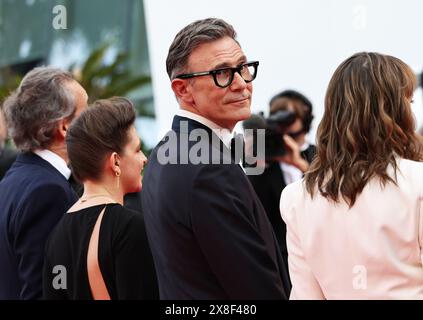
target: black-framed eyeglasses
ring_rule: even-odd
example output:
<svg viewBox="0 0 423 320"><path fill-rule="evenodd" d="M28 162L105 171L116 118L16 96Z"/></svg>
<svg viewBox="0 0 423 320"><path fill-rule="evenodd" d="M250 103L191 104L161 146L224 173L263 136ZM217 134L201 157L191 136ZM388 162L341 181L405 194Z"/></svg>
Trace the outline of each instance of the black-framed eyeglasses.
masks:
<svg viewBox="0 0 423 320"><path fill-rule="evenodd" d="M182 74L175 77L181 79L186 79L195 77L208 75L212 75L212 76L217 87L223 88L228 87L232 82L236 71L243 79L247 83L251 82L256 78L259 61L253 61L239 65L241 66L235 67L221 68L209 71L191 73L189 74Z"/></svg>

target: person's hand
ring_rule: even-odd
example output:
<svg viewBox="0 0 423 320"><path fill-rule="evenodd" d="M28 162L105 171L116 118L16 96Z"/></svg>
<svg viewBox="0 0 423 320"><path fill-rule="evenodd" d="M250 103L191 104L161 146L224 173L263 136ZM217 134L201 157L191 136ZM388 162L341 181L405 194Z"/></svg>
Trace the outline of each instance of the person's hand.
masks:
<svg viewBox="0 0 423 320"><path fill-rule="evenodd" d="M284 135L283 137L285 146L286 148L286 153L284 156L280 157L280 161L290 164L296 167L303 172L307 171L309 167L309 163L304 159L301 156L301 152L300 147L294 139L288 135Z"/></svg>

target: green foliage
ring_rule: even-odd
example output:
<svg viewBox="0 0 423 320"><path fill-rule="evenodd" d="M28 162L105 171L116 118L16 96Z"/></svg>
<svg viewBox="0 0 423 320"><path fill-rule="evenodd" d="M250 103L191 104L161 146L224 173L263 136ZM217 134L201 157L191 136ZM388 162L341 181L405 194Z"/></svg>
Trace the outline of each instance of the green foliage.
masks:
<svg viewBox="0 0 423 320"><path fill-rule="evenodd" d="M112 44L106 43L95 49L91 53L79 69L74 63L69 69L76 79L85 89L89 97L89 102L114 96L126 96L132 91L139 89L151 83L151 79L149 75L133 76L128 68L128 54L124 52L118 53L115 59L109 64L104 64L105 56ZM0 106L5 98L14 90L18 87L23 77L15 74L8 68L3 68L0 72ZM141 101L133 101L139 116L150 117L154 117L154 113L148 110L145 104ZM149 154L149 150L144 149L145 153ZM8 141L9 146L12 143Z"/></svg>
<svg viewBox="0 0 423 320"><path fill-rule="evenodd" d="M8 95L18 87L22 79L22 77L13 73L9 68L4 68L4 69L0 71L0 108L1 108L4 100ZM13 143L11 139L7 138L5 142L5 147L10 149L14 149L15 148ZM0 120L0 124L1 126L1 122Z"/></svg>
<svg viewBox="0 0 423 320"><path fill-rule="evenodd" d="M0 105L2 104L4 99L14 90L18 87L22 79L22 77L13 73L9 68L4 68L4 69L0 71Z"/></svg>
<svg viewBox="0 0 423 320"><path fill-rule="evenodd" d="M68 69L87 91L89 98L89 102L114 96L126 96L132 91L143 87L151 83L151 79L149 75L133 76L127 66L128 54L124 52L118 53L115 59L109 64L104 63L105 56L111 45L110 43L106 43L95 49L92 52L80 68L74 64ZM9 68L4 68L0 73L0 104L14 89L15 91L23 77L12 73ZM139 101L134 101L139 116L154 117L154 114L146 108L145 104Z"/></svg>
<svg viewBox="0 0 423 320"><path fill-rule="evenodd" d="M151 77L146 75L138 76L132 76L127 66L128 55L122 52L117 55L113 62L107 65L104 62L105 56L110 47L110 43L106 43L94 50L82 65L83 66L79 69L73 65L70 70L86 90L90 98L90 103L98 99L109 98L113 96L124 96L134 90L151 83ZM140 116L155 116L149 112L143 104L135 102L136 108Z"/></svg>

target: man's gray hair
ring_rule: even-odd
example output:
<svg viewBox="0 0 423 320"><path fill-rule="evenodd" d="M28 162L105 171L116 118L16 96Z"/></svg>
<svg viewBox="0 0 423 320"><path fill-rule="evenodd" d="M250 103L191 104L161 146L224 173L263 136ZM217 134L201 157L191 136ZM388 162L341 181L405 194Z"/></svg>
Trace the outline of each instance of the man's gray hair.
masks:
<svg viewBox="0 0 423 320"><path fill-rule="evenodd" d="M236 41L236 33L233 27L222 19L212 18L205 19L196 21L186 26L178 33L170 46L166 62L166 66L169 77L172 81L179 73L187 72L186 68L190 54L199 46L203 44L218 40L224 37L230 37Z"/></svg>
<svg viewBox="0 0 423 320"><path fill-rule="evenodd" d="M29 72L23 79L18 89L11 94L5 101L3 106L10 135L18 149L24 152L47 148L54 140L58 121L73 116L76 109L76 102L74 96L70 91L66 85L74 80L71 74L59 69L48 67L38 67Z"/></svg>

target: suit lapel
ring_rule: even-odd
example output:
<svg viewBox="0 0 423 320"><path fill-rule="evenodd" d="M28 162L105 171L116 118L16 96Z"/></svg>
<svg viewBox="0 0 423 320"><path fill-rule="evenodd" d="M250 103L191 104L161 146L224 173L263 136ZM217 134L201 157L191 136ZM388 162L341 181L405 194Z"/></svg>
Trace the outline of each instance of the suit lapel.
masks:
<svg viewBox="0 0 423 320"><path fill-rule="evenodd" d="M186 134L187 139L192 131L198 129L207 131L208 142L211 148L219 152L220 160L226 159L224 163L235 163L230 150L216 134L208 127L194 120L176 115L173 120L172 126L172 130L176 132L179 137L181 137ZM187 124L187 126L181 124L185 121Z"/></svg>

